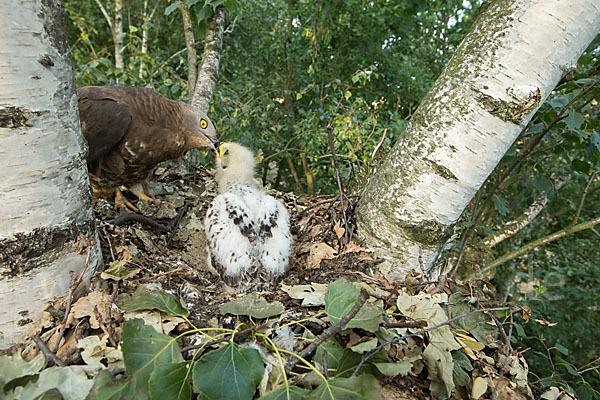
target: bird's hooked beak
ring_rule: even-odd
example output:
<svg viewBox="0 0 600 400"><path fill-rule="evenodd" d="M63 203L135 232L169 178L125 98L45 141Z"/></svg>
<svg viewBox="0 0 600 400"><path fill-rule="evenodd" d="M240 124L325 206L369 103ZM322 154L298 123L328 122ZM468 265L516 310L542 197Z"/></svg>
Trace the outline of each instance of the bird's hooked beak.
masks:
<svg viewBox="0 0 600 400"><path fill-rule="evenodd" d="M220 156L220 149L222 145L222 143L216 138L211 136L205 135L209 141L211 145L211 150L217 154L217 156Z"/></svg>

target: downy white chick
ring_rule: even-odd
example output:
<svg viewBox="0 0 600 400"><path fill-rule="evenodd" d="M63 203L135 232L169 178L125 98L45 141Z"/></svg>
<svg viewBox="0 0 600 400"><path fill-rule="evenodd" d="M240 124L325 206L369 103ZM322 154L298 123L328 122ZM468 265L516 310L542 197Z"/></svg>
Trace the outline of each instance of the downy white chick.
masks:
<svg viewBox="0 0 600 400"><path fill-rule="evenodd" d="M283 204L257 187L254 177L255 160L252 152L242 145L235 143L222 143L217 152L216 165L216 178L219 195L215 197L207 213L204 226L208 245L208 261L217 271L228 285L235 285L242 279L251 279L261 268L268 273L268 278L275 278L283 274L288 266L292 241L289 228L289 215Z"/></svg>

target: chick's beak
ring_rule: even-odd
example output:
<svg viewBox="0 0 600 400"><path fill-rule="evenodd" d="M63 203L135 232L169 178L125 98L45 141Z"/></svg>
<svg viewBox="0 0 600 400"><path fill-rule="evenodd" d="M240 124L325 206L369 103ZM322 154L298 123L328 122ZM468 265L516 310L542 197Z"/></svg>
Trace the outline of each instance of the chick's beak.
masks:
<svg viewBox="0 0 600 400"><path fill-rule="evenodd" d="M214 149L214 151L218 158L220 158L222 153L222 148L225 144L225 142L221 142L223 143L218 143L218 145L216 149Z"/></svg>

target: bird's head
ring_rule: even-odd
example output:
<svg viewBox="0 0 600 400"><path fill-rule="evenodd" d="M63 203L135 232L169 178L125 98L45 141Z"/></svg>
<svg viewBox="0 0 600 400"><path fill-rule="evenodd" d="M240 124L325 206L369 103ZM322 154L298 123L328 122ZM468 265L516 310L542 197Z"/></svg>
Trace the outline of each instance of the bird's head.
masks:
<svg viewBox="0 0 600 400"><path fill-rule="evenodd" d="M237 143L228 142L226 143L221 143L215 152L216 156L216 178L218 185L219 192L225 192L228 183L240 183L254 185L254 171L255 163L254 156L251 150Z"/></svg>
<svg viewBox="0 0 600 400"><path fill-rule="evenodd" d="M191 128L192 134L188 141L188 148L209 147L214 151L217 151L220 145L218 138L217 140L216 130L212 122L205 113L195 108L189 107L186 111L184 118L186 125Z"/></svg>

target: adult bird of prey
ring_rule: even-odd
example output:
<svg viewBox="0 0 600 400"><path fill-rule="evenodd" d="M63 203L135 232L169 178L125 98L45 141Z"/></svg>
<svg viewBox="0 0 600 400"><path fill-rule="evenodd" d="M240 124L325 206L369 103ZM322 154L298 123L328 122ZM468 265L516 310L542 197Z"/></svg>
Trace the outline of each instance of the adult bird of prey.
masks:
<svg viewBox="0 0 600 400"><path fill-rule="evenodd" d="M265 272L264 281L270 281L283 274L288 266L292 241L289 226L289 215L283 204L257 187L254 177L255 159L250 150L236 143L222 143L216 153L216 179L219 193L214 199L205 217L205 230L208 247L208 262L221 276L227 285L235 285L242 279L247 280L261 274L261 270Z"/></svg>
<svg viewBox="0 0 600 400"><path fill-rule="evenodd" d="M216 150L219 144L213 124L204 113L185 103L169 99L151 89L140 87L112 86L87 86L77 89L77 93L82 133L88 143L89 151L87 161L89 175L94 191L94 198L115 196L115 207L125 206L131 209L136 209L126 201L119 188L124 185L139 198L146 201L151 200L144 192L146 181L155 166L160 162L180 157L187 151L195 148L212 146Z"/></svg>

